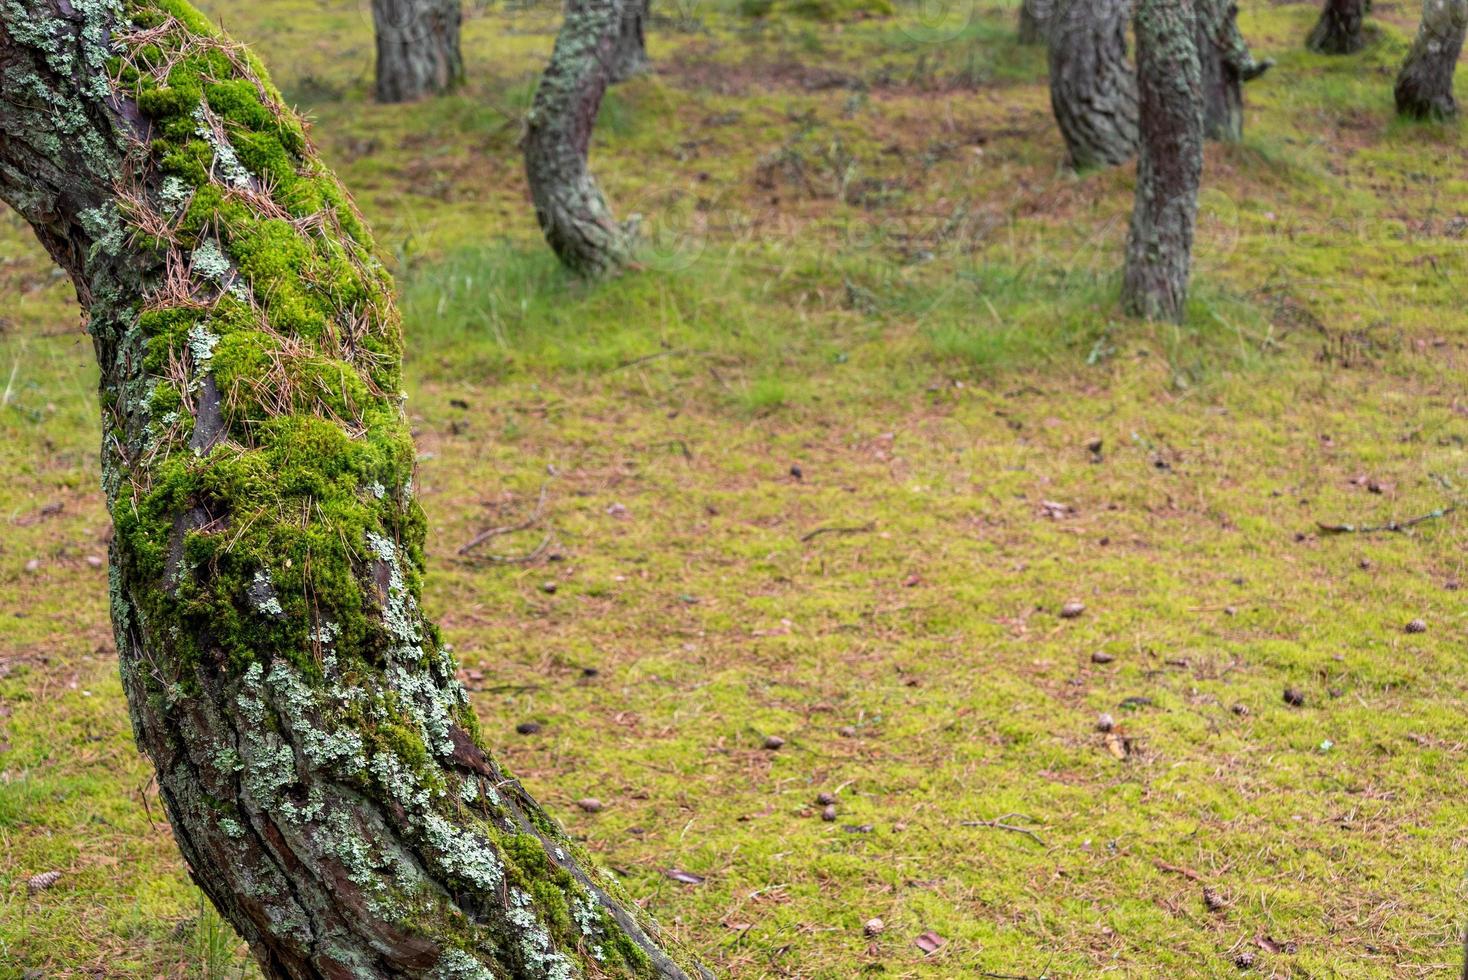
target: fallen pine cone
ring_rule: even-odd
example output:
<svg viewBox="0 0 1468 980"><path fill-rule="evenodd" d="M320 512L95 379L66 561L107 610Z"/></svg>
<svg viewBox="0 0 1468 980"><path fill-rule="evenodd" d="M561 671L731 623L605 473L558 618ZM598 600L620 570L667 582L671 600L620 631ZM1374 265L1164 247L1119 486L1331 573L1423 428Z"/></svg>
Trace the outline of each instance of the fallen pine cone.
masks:
<svg viewBox="0 0 1468 980"><path fill-rule="evenodd" d="M30 895L52 887L62 877L62 872L53 870L36 874L28 879L27 885Z"/></svg>

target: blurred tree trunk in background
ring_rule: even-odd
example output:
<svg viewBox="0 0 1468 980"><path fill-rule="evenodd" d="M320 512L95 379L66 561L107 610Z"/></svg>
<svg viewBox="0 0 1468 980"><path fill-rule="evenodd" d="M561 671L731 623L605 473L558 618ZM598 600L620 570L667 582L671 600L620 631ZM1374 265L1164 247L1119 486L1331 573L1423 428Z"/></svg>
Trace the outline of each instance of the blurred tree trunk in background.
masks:
<svg viewBox="0 0 1468 980"><path fill-rule="evenodd" d="M1362 25L1368 0L1325 0L1321 16L1307 38L1306 45L1309 50L1327 54L1350 54L1359 51L1364 45Z"/></svg>
<svg viewBox="0 0 1468 980"><path fill-rule="evenodd" d="M613 85L623 82L650 69L650 62L646 52L645 30L650 8L650 0L624 0L625 4L621 27L613 57L610 81Z"/></svg>
<svg viewBox="0 0 1468 980"><path fill-rule="evenodd" d="M1199 60L1195 46L1196 16L1192 0L1139 0L1134 22L1137 42L1140 142L1135 199L1127 245L1121 302L1128 313L1153 319L1181 322L1184 314L1203 154L1203 117Z"/></svg>
<svg viewBox="0 0 1468 980"><path fill-rule="evenodd" d="M1237 25L1237 4L1232 0L1195 0L1197 7L1196 43L1200 65L1205 137L1221 141L1236 142L1242 139L1243 125L1242 83L1258 77L1274 64L1272 60L1255 61Z"/></svg>
<svg viewBox="0 0 1468 980"><path fill-rule="evenodd" d="M110 555L112 613L121 675L137 740L156 766L159 793L193 878L251 946L267 978L688 978L702 971L659 939L655 928L484 749L453 658L420 608L426 523L413 495L414 446L402 408L401 339L391 280L376 257L370 232L254 59L180 0L127 0L127 5L70 0L7 0L0 24L0 67L8 86L0 119L0 199L17 210L76 286L100 367L103 486L115 529Z"/></svg>
<svg viewBox="0 0 1468 980"><path fill-rule="evenodd" d="M460 47L461 0L372 0L376 45L376 98L385 103L411 101L447 91L462 82L464 69Z"/></svg>
<svg viewBox="0 0 1468 980"><path fill-rule="evenodd" d="M1468 0L1424 0L1422 20L1413 43L1396 80L1395 99L1399 114L1420 119L1447 119L1456 116L1458 108L1453 92L1454 74L1468 28Z"/></svg>
<svg viewBox="0 0 1468 980"><path fill-rule="evenodd" d="M1051 13L1049 59L1051 100L1054 114L1067 146L1071 163L1079 169L1119 164L1135 154L1137 143L1137 85L1135 72L1127 60L1126 30L1131 0L1058 0Z"/></svg>
<svg viewBox="0 0 1468 980"><path fill-rule="evenodd" d="M548 65L537 88L527 122L524 146L527 175L538 222L552 249L568 269L589 279L611 274L629 261L633 232L617 222L587 164L593 128L603 96L611 80L614 57L624 25L624 0L567 0L564 19Z"/></svg>
<svg viewBox="0 0 1468 980"><path fill-rule="evenodd" d="M1023 0L1020 8L1018 34L1018 39L1021 44L1038 45L1047 43L1049 34L1050 22L1057 0Z"/></svg>

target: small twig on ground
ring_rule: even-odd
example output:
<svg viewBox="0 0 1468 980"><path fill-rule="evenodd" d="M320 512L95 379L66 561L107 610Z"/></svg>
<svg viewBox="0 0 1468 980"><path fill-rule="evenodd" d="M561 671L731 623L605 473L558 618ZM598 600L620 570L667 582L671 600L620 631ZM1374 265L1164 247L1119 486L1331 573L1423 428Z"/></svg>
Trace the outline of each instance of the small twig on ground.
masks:
<svg viewBox="0 0 1468 980"><path fill-rule="evenodd" d="M525 554L512 556L492 555L485 556L482 560L500 564L528 564L536 561L546 552L554 538L554 533L547 533L538 545L533 549Z"/></svg>
<svg viewBox="0 0 1468 980"><path fill-rule="evenodd" d="M1022 974L1014 974L984 971L980 971L977 975L998 980L1050 980L1049 969L1050 964L1053 960L1053 956L1046 963L1039 975Z"/></svg>
<svg viewBox="0 0 1468 980"><path fill-rule="evenodd" d="M496 537L530 528L541 521L545 501L547 484L542 484L535 509L531 516L525 520L516 524L501 527L491 528L480 533L458 549L457 554L465 555L486 541Z"/></svg>
<svg viewBox="0 0 1468 980"><path fill-rule="evenodd" d="M1016 813L1007 813L990 820L964 821L959 825L969 827L983 827L1011 832L1027 836L1042 846L1045 846L1044 841L1031 829L1006 822L1012 818L1022 820L1028 823L1034 823L1031 819L1022 814Z"/></svg>
<svg viewBox="0 0 1468 980"><path fill-rule="evenodd" d="M863 525L857 526L828 526L815 529L807 533L800 538L801 543L806 543L823 534L839 534L844 535L870 532L875 529L876 522L872 521Z"/></svg>
<svg viewBox="0 0 1468 980"><path fill-rule="evenodd" d="M1443 518L1455 512L1459 508L1456 502L1404 521L1391 521L1384 524L1374 525L1332 524L1317 521L1317 525L1322 532L1329 534L1395 532L1402 532L1414 526L1432 520Z"/></svg>
<svg viewBox="0 0 1468 980"><path fill-rule="evenodd" d="M1203 881L1203 876L1197 872L1184 866L1173 865L1165 862L1160 859L1156 859L1153 863L1156 868L1161 871L1179 874L1188 879L1194 881Z"/></svg>
<svg viewBox="0 0 1468 980"><path fill-rule="evenodd" d="M679 349L671 349L657 352L632 359L621 363L610 371L616 371L626 369L656 360L669 357L707 356L707 351L691 351Z"/></svg>

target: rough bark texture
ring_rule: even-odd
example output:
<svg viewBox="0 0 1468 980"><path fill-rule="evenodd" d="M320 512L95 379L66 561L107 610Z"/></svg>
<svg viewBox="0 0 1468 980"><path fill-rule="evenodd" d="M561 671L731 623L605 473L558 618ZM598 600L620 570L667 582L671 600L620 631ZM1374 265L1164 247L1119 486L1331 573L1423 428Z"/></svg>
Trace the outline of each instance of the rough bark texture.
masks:
<svg viewBox="0 0 1468 980"><path fill-rule="evenodd" d="M1242 83L1258 77L1274 64L1272 60L1255 61L1237 25L1237 4L1231 0L1197 0L1196 43L1200 64L1205 136L1210 139L1234 142L1242 140L1243 124Z"/></svg>
<svg viewBox="0 0 1468 980"><path fill-rule="evenodd" d="M444 92L459 84L463 78L463 64L460 46L461 9L459 0L372 0L376 41L376 95L379 102L391 103L409 101Z"/></svg>
<svg viewBox="0 0 1468 980"><path fill-rule="evenodd" d="M1050 23L1057 0L1022 0L1019 16L1018 39L1021 44L1032 45L1044 44L1048 42Z"/></svg>
<svg viewBox="0 0 1468 980"><path fill-rule="evenodd" d="M565 18L548 65L536 91L527 122L524 147L527 175L537 218L549 244L565 266L580 275L592 278L613 273L628 261L633 232L616 221L587 165L593 126L610 78L613 59L623 25L625 0L567 0Z"/></svg>
<svg viewBox="0 0 1468 980"><path fill-rule="evenodd" d="M621 28L613 55L610 82L614 84L623 82L650 69L650 62L646 51L645 28L649 14L650 0L625 0Z"/></svg>
<svg viewBox="0 0 1468 980"><path fill-rule="evenodd" d="M1059 0L1051 17L1049 67L1052 108L1068 149L1070 162L1079 169L1113 165L1126 161L1136 152L1138 115L1136 75L1127 60L1126 26L1131 0Z"/></svg>
<svg viewBox="0 0 1468 980"><path fill-rule="evenodd" d="M1367 0L1325 0L1321 16L1307 38L1306 45L1309 50L1327 54L1350 54L1359 51L1364 46L1363 23Z"/></svg>
<svg viewBox="0 0 1468 980"><path fill-rule="evenodd" d="M110 570L112 610L122 678L138 743L154 761L162 800L194 879L250 944L269 978L687 978L698 968L659 942L656 932L482 747L453 660L419 607L425 525L411 488L415 452L401 406L401 338L390 285L362 221L255 60L177 0L0 0L0 199L19 211L72 280L87 312L101 375L103 485L115 528Z"/></svg>
<svg viewBox="0 0 1468 980"><path fill-rule="evenodd" d="M1448 119L1457 115L1458 108L1453 92L1454 74L1468 28L1468 0L1424 0L1423 14L1419 29L1395 83L1395 101L1399 113L1409 117L1425 119Z"/></svg>
<svg viewBox="0 0 1468 980"><path fill-rule="evenodd" d="M1139 0L1135 18L1141 133L1135 200L1127 246L1122 295L1123 307L1130 313L1148 318L1181 321L1184 311L1203 157L1203 125L1199 62L1196 49L1194 0Z"/></svg>

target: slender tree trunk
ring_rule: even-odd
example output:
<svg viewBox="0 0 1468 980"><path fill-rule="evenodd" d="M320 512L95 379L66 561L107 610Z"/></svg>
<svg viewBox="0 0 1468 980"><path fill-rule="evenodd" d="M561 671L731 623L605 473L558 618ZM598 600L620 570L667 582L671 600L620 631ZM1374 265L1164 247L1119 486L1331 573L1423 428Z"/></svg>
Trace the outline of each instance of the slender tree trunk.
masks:
<svg viewBox="0 0 1468 980"><path fill-rule="evenodd" d="M1321 53L1342 55L1358 52L1364 45L1362 25L1367 4L1365 0L1324 0L1321 16L1307 38L1306 45L1308 49Z"/></svg>
<svg viewBox="0 0 1468 980"><path fill-rule="evenodd" d="M376 93L378 101L388 103L411 101L447 91L461 83L464 74L460 43L461 9L459 0L372 0L377 50L376 75Z"/></svg>
<svg viewBox="0 0 1468 980"><path fill-rule="evenodd" d="M1052 108L1068 149L1070 162L1079 169L1120 164L1136 153L1138 116L1136 75L1127 60L1126 26L1132 0L1058 0L1051 16L1049 60Z"/></svg>
<svg viewBox="0 0 1468 980"><path fill-rule="evenodd" d="M614 52L610 82L615 85L650 70L650 62L646 51L645 28L649 14L650 0L624 0L625 4L621 26Z"/></svg>
<svg viewBox="0 0 1468 980"><path fill-rule="evenodd" d="M361 218L255 60L180 0L7 0L0 23L0 71L7 83L0 123L0 197L23 216L71 279L88 316L101 376L103 485L115 528L110 570L113 627L135 735L156 766L160 796L194 879L248 942L268 978L689 978L698 968L658 940L656 930L484 749L453 659L420 609L425 526L411 486L415 454L401 403L401 337L390 284Z"/></svg>
<svg viewBox="0 0 1468 980"><path fill-rule="evenodd" d="M1030 45L1039 45L1047 43L1049 34L1050 22L1057 0L1022 0L1019 16L1018 39L1021 44Z"/></svg>
<svg viewBox="0 0 1468 980"><path fill-rule="evenodd" d="M1125 310L1133 315L1179 322L1183 319L1203 157L1203 119L1199 60L1196 52L1194 0L1139 0L1134 23L1138 52L1138 80L1141 132L1135 200L1126 252L1122 297Z"/></svg>
<svg viewBox="0 0 1468 980"><path fill-rule="evenodd" d="M594 122L610 79L613 59L624 20L624 0L567 0L564 20L549 63L538 86L527 121L524 149L528 180L539 225L553 250L568 269L591 279L615 272L628 261L633 233L615 219L587 165Z"/></svg>
<svg viewBox="0 0 1468 980"><path fill-rule="evenodd" d="M1448 119L1457 115L1458 108L1453 92L1454 74L1468 28L1468 0L1424 0L1422 20L1415 39L1396 80L1395 99L1398 112L1409 117L1425 119Z"/></svg>
<svg viewBox="0 0 1468 980"><path fill-rule="evenodd" d="M1243 125L1242 84L1261 75L1274 64L1272 60L1255 61L1237 25L1237 4L1232 0L1195 0L1197 8L1196 44L1200 63L1201 88L1204 105L1205 138L1236 143L1242 139Z"/></svg>

